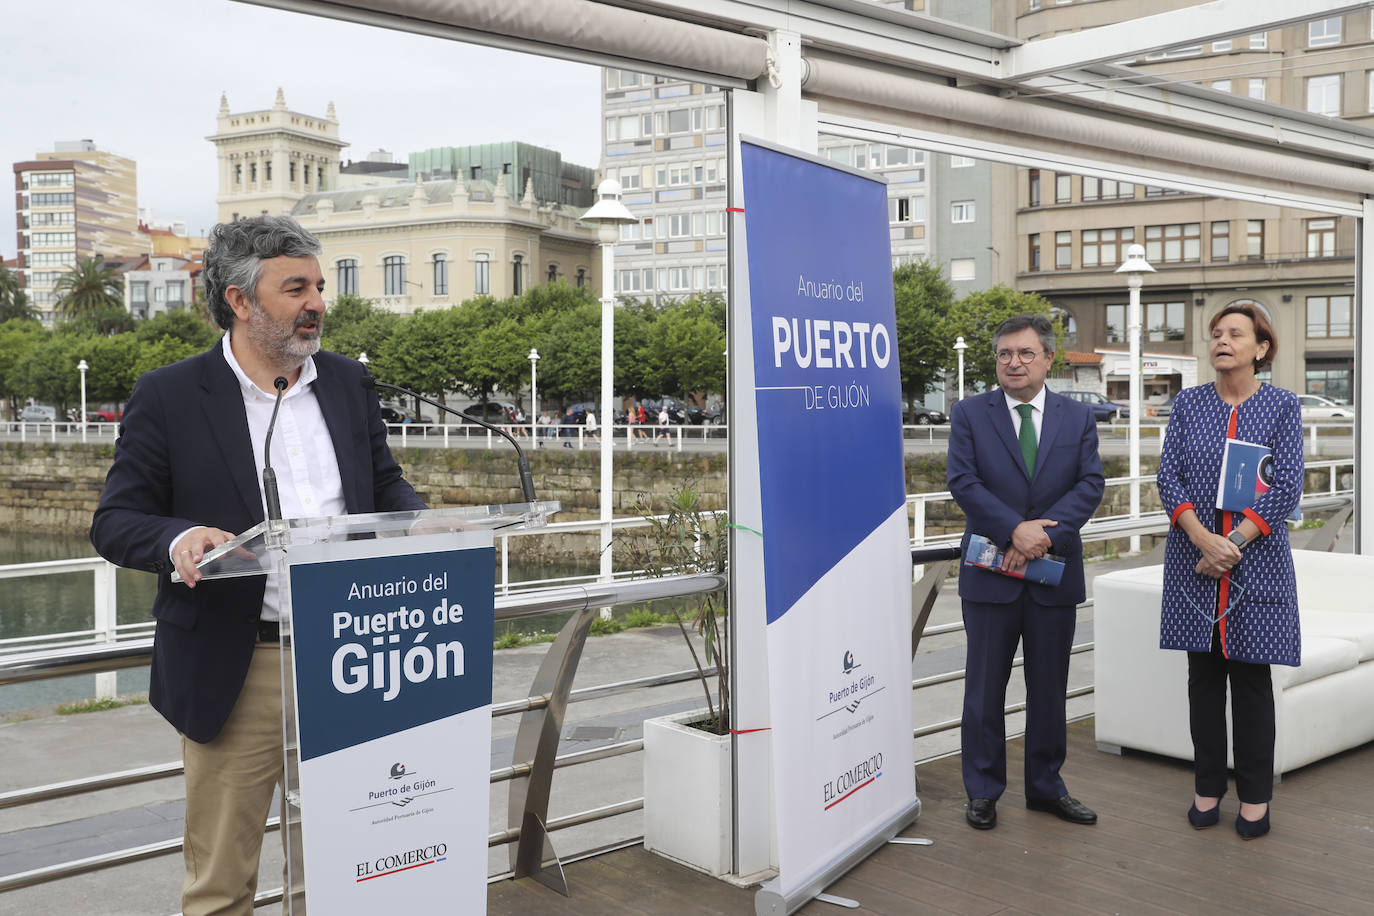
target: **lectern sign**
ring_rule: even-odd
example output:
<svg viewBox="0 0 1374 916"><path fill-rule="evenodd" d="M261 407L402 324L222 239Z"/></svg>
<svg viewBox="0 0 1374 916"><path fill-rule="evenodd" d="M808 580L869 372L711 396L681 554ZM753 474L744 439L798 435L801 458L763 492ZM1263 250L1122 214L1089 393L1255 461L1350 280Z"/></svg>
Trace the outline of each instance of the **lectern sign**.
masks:
<svg viewBox="0 0 1374 916"><path fill-rule="evenodd" d="M301 816L307 912L321 914L484 912L486 882L493 626L494 560L491 546L416 552L417 538L407 538L405 555L339 557L339 544L331 545L328 560L311 562L310 547L291 552L292 645L295 668ZM386 541L355 541L359 552L376 553Z"/></svg>

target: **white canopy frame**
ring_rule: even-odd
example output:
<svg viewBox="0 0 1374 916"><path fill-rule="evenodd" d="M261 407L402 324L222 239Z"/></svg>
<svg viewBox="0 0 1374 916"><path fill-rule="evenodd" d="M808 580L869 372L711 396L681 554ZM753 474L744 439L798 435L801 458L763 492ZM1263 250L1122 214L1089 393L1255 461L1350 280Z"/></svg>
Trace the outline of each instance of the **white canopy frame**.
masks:
<svg viewBox="0 0 1374 916"><path fill-rule="evenodd" d="M1108 64L1163 49L1334 15L1367 5L1343 0L1221 0L1120 25L1030 43L859 0L239 0L259 5L587 63L683 77L732 89L731 143L742 131L814 152L818 130L978 157L1357 217L1355 391L1358 406L1374 402L1374 379L1364 354L1374 351L1374 323L1362 314L1374 299L1374 222L1374 129L1138 73ZM747 875L776 861L769 847L769 768L766 742L736 743L736 872ZM1374 491L1363 484L1362 455L1374 453L1374 428L1357 414L1355 433L1356 551L1374 553ZM735 686L737 716L755 728L767 725L767 690L755 681ZM761 635L738 630L732 644L737 656L760 657Z"/></svg>

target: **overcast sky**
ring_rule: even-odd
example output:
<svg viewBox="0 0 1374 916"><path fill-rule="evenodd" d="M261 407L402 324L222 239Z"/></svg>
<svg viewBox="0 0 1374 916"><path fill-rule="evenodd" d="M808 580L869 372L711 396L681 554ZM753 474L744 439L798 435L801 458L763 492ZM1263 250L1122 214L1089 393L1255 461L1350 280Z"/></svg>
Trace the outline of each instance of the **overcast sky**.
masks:
<svg viewBox="0 0 1374 916"><path fill-rule="evenodd" d="M5 188L12 188L12 164L53 148L54 141L84 139L137 162L139 205L153 208L155 218L184 219L193 234L210 228L216 216L217 171L213 144L203 138L214 132L221 92L234 112L271 108L279 85L291 110L322 116L330 100L335 103L345 159L360 159L379 147L390 150L402 163L409 152L435 146L520 140L559 150L567 161L595 168L600 157L600 71L592 67L268 9L231 0L71 0L55 3L4 2L5 53L0 54L0 164ZM0 200L0 256L11 259L17 250L13 196Z"/></svg>

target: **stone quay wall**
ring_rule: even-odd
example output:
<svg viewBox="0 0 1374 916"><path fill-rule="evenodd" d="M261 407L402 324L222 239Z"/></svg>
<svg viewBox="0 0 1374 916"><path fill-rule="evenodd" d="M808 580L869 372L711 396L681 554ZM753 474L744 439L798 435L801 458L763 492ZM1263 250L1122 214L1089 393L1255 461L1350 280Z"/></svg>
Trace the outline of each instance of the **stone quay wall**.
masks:
<svg viewBox="0 0 1374 916"><path fill-rule="evenodd" d="M112 444L5 443L0 445L0 523L6 530L86 533L114 453ZM514 456L504 451L435 448L396 450L396 455L417 492L432 506L506 503L520 500ZM645 450L615 453L615 516L632 516L641 500L657 508L678 489L689 485L700 493L703 509L725 509L729 495L725 454ZM560 501L563 508L553 521L596 519L599 511L599 456L595 450L576 451L553 448L529 452L538 498ZM581 561L595 555L595 533L512 538L512 558L525 562L558 565ZM908 494L946 490L944 454L907 455L906 486ZM951 500L927 504L926 533L932 535L963 530L963 514ZM1130 507L1127 487L1110 487L1098 515L1125 515ZM1141 487L1142 511L1159 509L1158 492L1148 483ZM1329 483L1327 471L1309 471L1308 489L1323 492ZM1125 476L1125 458L1109 458L1104 469L1108 477ZM1121 551L1124 541L1089 545L1089 553ZM1142 457L1143 472L1154 474L1155 458ZM1338 487L1352 486L1351 473L1340 474Z"/></svg>

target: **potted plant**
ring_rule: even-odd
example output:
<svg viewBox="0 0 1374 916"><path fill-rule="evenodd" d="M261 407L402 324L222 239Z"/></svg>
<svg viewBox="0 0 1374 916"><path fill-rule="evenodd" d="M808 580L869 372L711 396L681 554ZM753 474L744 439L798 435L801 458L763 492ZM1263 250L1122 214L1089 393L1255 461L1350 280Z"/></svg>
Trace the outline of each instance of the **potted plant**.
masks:
<svg viewBox="0 0 1374 916"><path fill-rule="evenodd" d="M726 594L713 592L698 596L689 626L702 638L703 650L700 656L681 612L673 611L696 666L705 701L705 708L644 721L644 848L716 876L732 871L732 793L728 638L725 617L728 612ZM620 538L624 557L635 569L652 577L697 573L725 574L728 551L728 518L701 508L700 492L688 485L670 496L665 514L656 514L648 499L642 495L634 509L648 526L630 530Z"/></svg>

